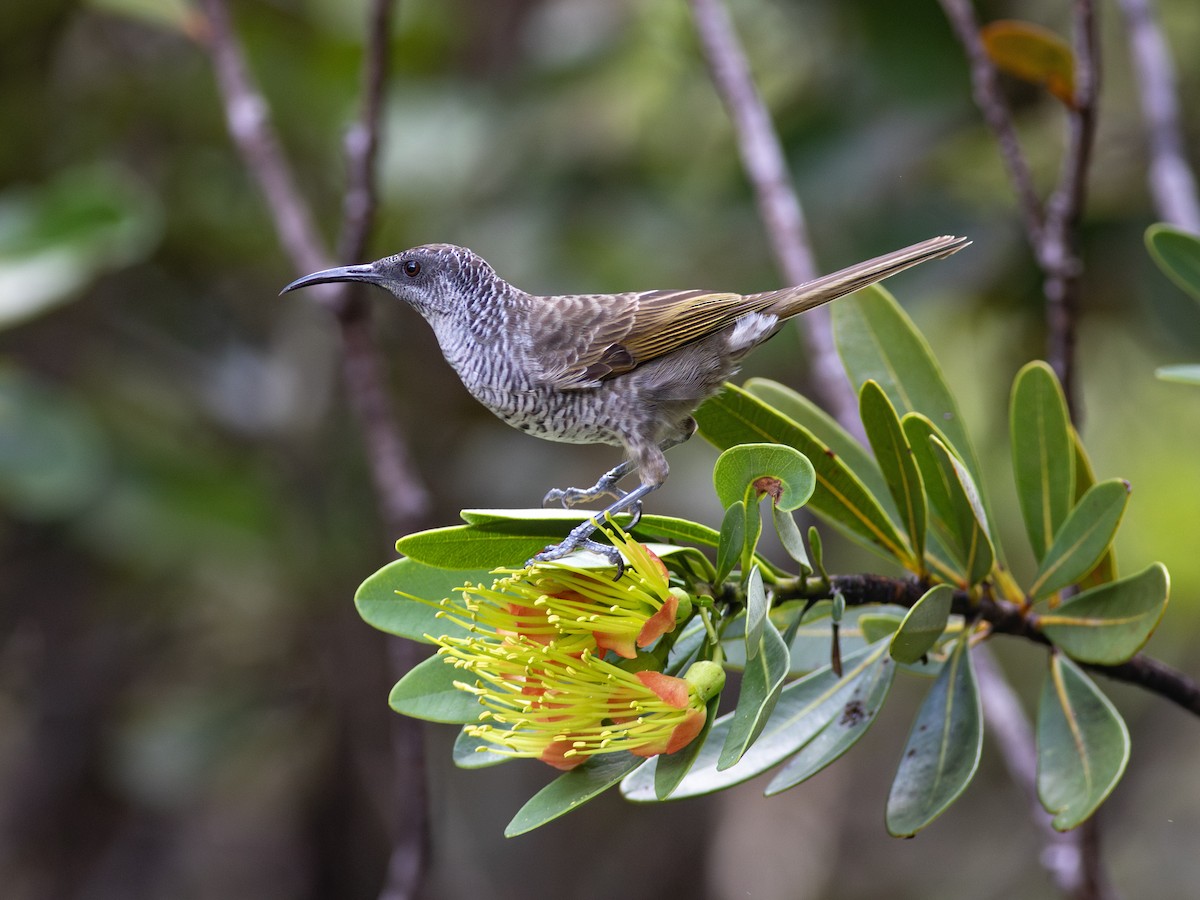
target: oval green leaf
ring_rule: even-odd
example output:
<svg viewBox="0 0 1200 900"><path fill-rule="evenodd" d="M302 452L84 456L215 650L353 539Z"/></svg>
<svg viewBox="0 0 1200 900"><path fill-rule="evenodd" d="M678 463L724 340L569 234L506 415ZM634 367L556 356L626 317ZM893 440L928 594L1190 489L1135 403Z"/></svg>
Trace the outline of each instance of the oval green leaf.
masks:
<svg viewBox="0 0 1200 900"><path fill-rule="evenodd" d="M394 711L411 717L433 722L463 724L477 721L483 709L474 694L455 687L455 682L474 682L469 673L447 662L445 657L435 655L414 666L393 688L389 696L389 704Z"/></svg>
<svg viewBox="0 0 1200 900"><path fill-rule="evenodd" d="M977 489L965 466L951 450L930 420L919 413L909 413L902 420L902 426L920 472L936 534L958 562L958 572L966 585L977 584L990 572L995 556L986 525L985 515Z"/></svg>
<svg viewBox="0 0 1200 900"><path fill-rule="evenodd" d="M727 508L723 518L718 547L715 580L718 584L724 581L736 566L742 555L743 548L746 543L746 514L744 501L738 500Z"/></svg>
<svg viewBox="0 0 1200 900"><path fill-rule="evenodd" d="M780 770L764 791L768 797L801 783L821 771L841 757L866 733L885 701L893 681L896 669L886 654L880 654L873 664L860 672L855 680L852 692L844 704L840 715L836 716Z"/></svg>
<svg viewBox="0 0 1200 900"><path fill-rule="evenodd" d="M791 447L770 443L749 443L730 447L719 456L713 471L714 486L723 506L727 507L737 500L755 503L764 495L769 495L776 506L787 511L798 509L811 497L815 486L815 475L812 464L803 454Z"/></svg>
<svg viewBox="0 0 1200 900"><path fill-rule="evenodd" d="M1130 752L1130 740L1127 727L1112 703L1074 663L1058 654L1051 654L1049 674L1044 684L1039 705L1037 725L1037 789L1042 805L1054 816L1052 826L1062 832L1076 827L1090 817L1111 792L1124 773Z"/></svg>
<svg viewBox="0 0 1200 900"><path fill-rule="evenodd" d="M511 761L515 758L505 754L498 753L491 749L494 745L487 741L470 736L464 728L459 733L455 741L452 752L452 760L457 767L465 769L485 768Z"/></svg>
<svg viewBox="0 0 1200 900"><path fill-rule="evenodd" d="M1160 563L1155 563L1141 572L1082 592L1052 612L1039 616L1037 622L1043 634L1054 644L1078 661L1103 665L1119 664L1129 659L1144 645L1162 617L1168 600L1169 578L1166 568Z"/></svg>
<svg viewBox="0 0 1200 900"><path fill-rule="evenodd" d="M938 676L917 714L887 801L886 828L894 836L912 836L933 821L964 791L978 768L983 738L983 724L978 690L968 649L968 635L964 634Z"/></svg>
<svg viewBox="0 0 1200 900"><path fill-rule="evenodd" d="M769 617L764 615L761 620L761 633L752 654L749 646L737 704L717 764L717 770L725 770L736 764L762 732L779 698L783 683L788 674L790 658L787 645Z"/></svg>
<svg viewBox="0 0 1200 900"><path fill-rule="evenodd" d="M862 444L826 412L806 397L786 386L770 379L751 378L743 385L746 391L809 432L838 457L879 501L897 524L902 524L890 504L887 486L875 460Z"/></svg>
<svg viewBox="0 0 1200 900"><path fill-rule="evenodd" d="M717 763L735 714L727 714L718 720L691 770L671 794L672 800L712 793L746 781L774 766L801 748L824 729L829 722L843 713L859 677L882 656L886 656L886 645L881 643L844 657L842 678L834 675L828 666L784 687L773 712L758 738L735 765L718 771ZM653 802L658 799L654 785L655 759L648 765L629 776L622 785L622 792L627 799L636 802Z"/></svg>
<svg viewBox="0 0 1200 900"><path fill-rule="evenodd" d="M1079 581L1093 569L1111 545L1125 509L1130 491L1129 483L1119 479L1114 479L1092 486L1072 510L1056 535L1029 589L1029 594L1036 599L1046 598Z"/></svg>
<svg viewBox="0 0 1200 900"><path fill-rule="evenodd" d="M514 837L528 832L572 811L619 782L632 771L647 762L643 758L624 752L593 756L588 762L556 778L526 802L506 827L504 833L506 837Z"/></svg>
<svg viewBox="0 0 1200 900"><path fill-rule="evenodd" d="M1035 557L1040 563L1071 509L1075 484L1073 435L1064 394L1054 373L1046 363L1037 360L1024 366L1014 380L1010 404L1010 436L1014 475L1019 503Z"/></svg>
<svg viewBox="0 0 1200 900"><path fill-rule="evenodd" d="M1200 302L1200 237L1165 223L1158 223L1148 227L1145 233L1145 242L1150 253L1162 271L1178 286Z"/></svg>
<svg viewBox="0 0 1200 900"><path fill-rule="evenodd" d="M898 662L912 664L921 660L934 646L945 630L950 614L954 590L950 585L940 584L932 587L913 605L892 638L889 650L891 657Z"/></svg>
<svg viewBox="0 0 1200 900"><path fill-rule="evenodd" d="M982 484L981 469L965 428L961 413L927 341L897 302L884 288L876 285L843 298L831 307L835 341L844 365L857 391L868 379L877 382L900 415L917 412L934 422L963 459L977 484Z"/></svg>
<svg viewBox="0 0 1200 900"><path fill-rule="evenodd" d="M815 487L808 505L812 510L837 525L866 546L891 558L906 559L909 550L890 518L878 501L837 455L805 429L743 390L727 384L721 393L705 402L696 413L700 433L721 450L743 443L768 441L792 447L808 458L814 469Z"/></svg>
<svg viewBox="0 0 1200 900"><path fill-rule="evenodd" d="M382 631L417 641L429 642L425 635L466 635L465 631L446 619L437 617L439 601L454 595L454 588L490 581L494 578L487 569L458 570L438 568L408 558L393 561L368 578L357 590L354 601L359 614L365 622Z"/></svg>
<svg viewBox="0 0 1200 900"><path fill-rule="evenodd" d="M912 554L909 567L918 573L923 572L926 520L926 501L919 471L903 431L898 415L883 389L873 380L867 380L859 392L860 415L877 462L899 513L900 521L908 536Z"/></svg>
<svg viewBox="0 0 1200 900"><path fill-rule="evenodd" d="M1182 364L1178 365L1160 367L1155 370L1155 376L1161 380L1171 382L1195 385L1200 385L1200 364Z"/></svg>

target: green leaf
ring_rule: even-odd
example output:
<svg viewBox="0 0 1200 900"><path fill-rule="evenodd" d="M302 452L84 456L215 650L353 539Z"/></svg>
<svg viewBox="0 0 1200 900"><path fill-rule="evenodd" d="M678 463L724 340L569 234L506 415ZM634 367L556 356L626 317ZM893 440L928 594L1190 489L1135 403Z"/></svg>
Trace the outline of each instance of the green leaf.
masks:
<svg viewBox="0 0 1200 900"><path fill-rule="evenodd" d="M1043 87L1069 108L1075 105L1075 59L1070 45L1053 31L1029 22L1013 20L998 20L985 25L980 31L980 37L987 54L998 68L1012 76Z"/></svg>
<svg viewBox="0 0 1200 900"><path fill-rule="evenodd" d="M963 459L976 484L982 484L981 469L964 425L960 412L928 343L893 297L883 288L877 285L844 297L831 307L834 335L840 355L857 392L868 379L877 382L900 415L917 412L934 422Z"/></svg>
<svg viewBox="0 0 1200 900"><path fill-rule="evenodd" d="M900 521L890 503L890 496L882 474L875 460L862 444L827 413L807 398L790 388L770 379L752 378L743 384L746 391L809 432L840 459L881 503L896 523Z"/></svg>
<svg viewBox="0 0 1200 900"><path fill-rule="evenodd" d="M105 12L128 17L146 24L164 28L199 39L207 34L207 24L202 14L187 0L88 0L88 5Z"/></svg>
<svg viewBox="0 0 1200 900"><path fill-rule="evenodd" d="M405 558L391 562L364 581L357 591L354 600L359 614L366 623L382 631L417 641L429 642L425 634L465 636L467 632L447 619L437 617L439 601L454 596L454 588L469 584L490 583L494 578L487 569L461 570L438 568Z"/></svg>
<svg viewBox="0 0 1200 900"><path fill-rule="evenodd" d="M1037 624L1048 639L1076 660L1087 663L1111 665L1126 661L1141 648L1154 630L1164 613L1169 593L1169 578L1166 568L1160 563L1154 563L1141 572L1082 592L1053 611L1037 617Z"/></svg>
<svg viewBox="0 0 1200 900"><path fill-rule="evenodd" d="M718 549L716 567L716 583L722 583L737 564L742 554L743 548L746 544L746 515L745 504L740 500L728 507L723 518Z"/></svg>
<svg viewBox="0 0 1200 900"><path fill-rule="evenodd" d="M717 721L694 766L671 795L672 800L712 793L746 781L774 766L798 750L824 729L829 722L842 714L862 673L886 654L886 646L882 643L844 657L844 675L839 679L828 666L788 685L783 689L774 710L761 734L736 765L718 771L717 762L735 714L727 714ZM653 769L656 761L652 760L649 765L628 777L622 785L622 792L627 799L636 802L652 802L656 800Z"/></svg>
<svg viewBox="0 0 1200 900"><path fill-rule="evenodd" d="M713 472L714 485L722 505L727 507L739 499L756 504L761 496L768 493L777 507L790 511L800 508L811 497L815 484L815 475L812 464L802 453L790 447L773 443L753 443L733 446L723 452L716 462Z"/></svg>
<svg viewBox="0 0 1200 900"><path fill-rule="evenodd" d="M1037 727L1037 789L1042 804L1054 817L1052 824L1059 832L1071 829L1088 819L1108 796L1122 777L1130 755L1130 739L1126 725L1111 702L1075 664L1058 654L1051 654L1049 674L1044 684L1039 705Z"/></svg>
<svg viewBox="0 0 1200 900"><path fill-rule="evenodd" d="M683 519L668 516L644 514L632 533L643 539L650 537L675 542L690 543L713 547L718 547L720 541L719 532L709 526Z"/></svg>
<svg viewBox="0 0 1200 900"><path fill-rule="evenodd" d="M629 773L647 761L642 758L623 752L594 756L581 766L565 773L544 787L521 808L507 826L504 833L506 837L514 837L531 831L577 808L617 783Z"/></svg>
<svg viewBox="0 0 1200 900"><path fill-rule="evenodd" d="M916 571L923 571L926 518L926 501L919 471L903 431L899 417L887 396L877 382L868 379L863 385L859 393L861 418L877 461L900 516L900 520L908 536L912 551L911 568Z"/></svg>
<svg viewBox="0 0 1200 900"><path fill-rule="evenodd" d="M916 717L888 798L886 813L886 829L894 836L912 836L929 824L962 794L977 770L982 747L983 725L978 691L968 648L968 635L964 633L927 695Z"/></svg>
<svg viewBox="0 0 1200 900"><path fill-rule="evenodd" d="M891 640L890 655L895 661L912 664L920 661L934 646L945 630L949 618L954 590L949 584L938 584L929 589L911 608Z"/></svg>
<svg viewBox="0 0 1200 900"><path fill-rule="evenodd" d="M1071 431L1074 454L1074 470L1075 474L1074 503L1078 503L1096 482L1093 467L1077 431L1072 427ZM1110 546L1090 573L1083 580L1079 586L1086 588L1116 580L1118 576L1114 549Z"/></svg>
<svg viewBox="0 0 1200 900"><path fill-rule="evenodd" d="M721 393L705 402L695 414L701 434L718 448L725 449L740 443L770 441L793 447L809 459L814 468L816 485L808 506L814 511L841 527L865 545L893 558L906 559L908 550L891 519L872 495L842 461L809 432L746 392L732 385L727 385Z"/></svg>
<svg viewBox="0 0 1200 900"><path fill-rule="evenodd" d="M885 639L890 640L903 621L903 616L891 613L880 613L872 611L865 611L857 617L857 623L865 642L870 643Z"/></svg>
<svg viewBox="0 0 1200 900"><path fill-rule="evenodd" d="M925 417L917 413L910 413L903 418L902 425L920 471L936 533L958 562L960 573L967 585L976 584L988 575L994 560L994 551L989 537L979 494L966 468L945 443L935 426Z"/></svg>
<svg viewBox="0 0 1200 900"><path fill-rule="evenodd" d="M414 666L393 688L389 696L389 704L394 711L416 718L434 722L461 724L477 721L483 709L473 693L454 687L455 682L473 683L475 679L470 673L449 663L444 656L435 655Z"/></svg>
<svg viewBox="0 0 1200 900"><path fill-rule="evenodd" d="M763 634L769 611L769 605L760 570L755 566L751 569L746 585L745 645L747 661L754 659L762 643Z"/></svg>
<svg viewBox="0 0 1200 900"><path fill-rule="evenodd" d="M1071 509L1075 484L1073 435L1064 394L1054 373L1045 362L1035 361L1024 366L1014 380L1010 406L1010 433L1014 474L1019 502L1035 557L1040 563Z"/></svg>
<svg viewBox="0 0 1200 900"><path fill-rule="evenodd" d="M790 760L771 781L764 792L769 797L801 783L821 771L841 757L866 733L885 701L893 681L896 668L886 654L880 654L871 665L860 671L853 683L853 690L843 706L840 714L832 718L825 727Z"/></svg>
<svg viewBox="0 0 1200 900"><path fill-rule="evenodd" d="M773 522L777 536L784 550L801 568L803 574L809 574L814 570L805 547L802 534L791 512L783 510L773 505L772 510Z"/></svg>
<svg viewBox="0 0 1200 900"><path fill-rule="evenodd" d="M1164 223L1157 223L1148 227L1145 233L1145 242L1150 253L1160 268L1176 285L1200 302L1200 237Z"/></svg>
<svg viewBox="0 0 1200 900"><path fill-rule="evenodd" d="M457 767L465 769L485 768L511 761L515 758L492 750L493 744L480 738L473 737L466 732L465 728L459 732L455 741L452 752L452 760Z"/></svg>
<svg viewBox="0 0 1200 900"><path fill-rule="evenodd" d="M761 733L779 698L783 683L788 673L790 659L787 645L769 617L762 618L762 631L755 651L746 662L734 716L727 733L717 765L717 769L726 769L734 765Z"/></svg>
<svg viewBox="0 0 1200 900"><path fill-rule="evenodd" d="M1183 364L1177 365L1160 367L1155 370L1155 376L1164 381L1196 385L1200 385L1200 364Z"/></svg>
<svg viewBox="0 0 1200 900"><path fill-rule="evenodd" d="M542 523L523 520L482 525L462 525L437 528L406 535L397 541L396 548L402 554L430 566L449 569L488 569L519 565L565 535L570 527L564 522L558 528L552 520Z"/></svg>
<svg viewBox="0 0 1200 900"><path fill-rule="evenodd" d="M1092 570L1111 545L1125 509L1130 491L1129 483L1119 479L1113 479L1093 486L1072 510L1056 535L1029 589L1029 594L1036 599L1046 598L1068 586L1076 583Z"/></svg>
<svg viewBox="0 0 1200 900"><path fill-rule="evenodd" d="M65 170L46 185L6 189L0 196L0 329L16 325L83 294L83 289L106 272L115 271L144 259L160 241L162 212L157 198L134 173L106 163Z"/></svg>

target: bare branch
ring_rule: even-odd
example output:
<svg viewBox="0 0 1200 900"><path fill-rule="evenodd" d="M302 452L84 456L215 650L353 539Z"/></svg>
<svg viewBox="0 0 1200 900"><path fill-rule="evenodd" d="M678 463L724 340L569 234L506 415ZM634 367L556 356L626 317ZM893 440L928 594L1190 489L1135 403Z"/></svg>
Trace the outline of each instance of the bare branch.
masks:
<svg viewBox="0 0 1200 900"><path fill-rule="evenodd" d="M835 591L842 594L848 606L883 603L911 606L924 594L927 586L914 578L899 578L870 574L831 575L829 583L822 583L820 579L796 579L774 585L776 599L829 599ZM1125 663L1110 665L1083 664L1084 669L1140 687L1171 701L1200 718L1200 682L1156 659L1138 653ZM965 590L955 590L952 611L967 618L976 618L989 623L992 633L1012 635L1048 646L1052 643L1042 634L1036 617L1015 604L988 596L975 601Z"/></svg>
<svg viewBox="0 0 1200 900"><path fill-rule="evenodd" d="M376 163L391 36L393 4L390 0L374 0L368 14L366 29L366 52L362 69L362 107L359 119L347 130L344 140L347 173L343 207L342 229L338 245L338 259L349 265L363 260L377 204Z"/></svg>
<svg viewBox="0 0 1200 900"><path fill-rule="evenodd" d="M969 0L939 0L968 60L973 97L996 141L1018 202L1028 240L1036 254L1040 242L1044 212L1035 188L1031 172L1020 145L1009 109L999 89L997 73L984 47L980 34L980 27Z"/></svg>
<svg viewBox="0 0 1200 900"><path fill-rule="evenodd" d="M244 54L233 30L228 10L223 0L200 0L208 23L209 48L222 98L230 134L246 165L262 190L284 249L297 268L303 271L313 271L330 266L329 258L309 208L298 191L270 120L270 109L265 99L255 86L246 64Z"/></svg>
<svg viewBox="0 0 1200 900"><path fill-rule="evenodd" d="M799 198L794 189L782 147L766 107L754 83L747 59L722 0L689 0L697 32L715 86L730 116L744 169L755 192L758 208L779 267L790 284L808 281L818 275ZM833 340L829 310L817 308L801 319L817 397L842 425L857 434L861 432L856 399L844 375Z"/></svg>
<svg viewBox="0 0 1200 900"><path fill-rule="evenodd" d="M1187 160L1183 142L1175 74L1171 53L1153 10L1151 0L1118 0L1126 21L1132 61L1140 93L1142 112L1145 120L1150 161L1148 176L1151 191L1159 218L1200 235L1200 205L1196 177Z"/></svg>
<svg viewBox="0 0 1200 900"><path fill-rule="evenodd" d="M1075 99L1068 109L1068 135L1058 183L1047 204L1045 225L1039 247L1039 262L1046 276L1044 291L1047 299L1048 361L1061 382L1075 425L1080 423L1079 397L1075 385L1075 341L1079 283L1083 268L1078 252L1078 229L1086 196L1086 183L1095 133L1099 77L1099 51L1094 0L1073 0L1073 46L1075 62Z"/></svg>
<svg viewBox="0 0 1200 900"><path fill-rule="evenodd" d="M209 23L210 47L232 137L251 174L260 185L285 251L299 271L313 271L329 266L329 259L309 208L298 191L270 119L268 104L253 83L224 0L201 0ZM406 441L393 415L382 361L369 331L368 309L349 284L324 291L320 298L335 315L343 337L343 377L348 398L357 416L384 524L393 536L419 526L429 507L428 495L409 458ZM346 136L347 179L339 257L354 260L360 258L367 244L376 206L375 163L389 46L392 0L372 0L367 29L367 51L363 66L363 109L359 120ZM408 721L396 725L392 743L394 761L392 850L381 898L406 900L418 892L428 853L428 824L423 745L419 725ZM408 671L421 658L418 645L397 641L391 658L398 675Z"/></svg>

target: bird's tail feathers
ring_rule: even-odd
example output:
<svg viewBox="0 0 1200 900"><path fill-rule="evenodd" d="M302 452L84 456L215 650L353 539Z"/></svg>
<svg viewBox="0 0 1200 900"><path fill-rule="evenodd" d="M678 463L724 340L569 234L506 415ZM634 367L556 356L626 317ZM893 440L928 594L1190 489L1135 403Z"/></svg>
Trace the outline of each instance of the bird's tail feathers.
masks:
<svg viewBox="0 0 1200 900"><path fill-rule="evenodd" d="M870 285L923 262L951 255L971 243L970 239L954 236L939 236L851 266L800 285L761 294L755 296L767 302L761 309L785 319Z"/></svg>

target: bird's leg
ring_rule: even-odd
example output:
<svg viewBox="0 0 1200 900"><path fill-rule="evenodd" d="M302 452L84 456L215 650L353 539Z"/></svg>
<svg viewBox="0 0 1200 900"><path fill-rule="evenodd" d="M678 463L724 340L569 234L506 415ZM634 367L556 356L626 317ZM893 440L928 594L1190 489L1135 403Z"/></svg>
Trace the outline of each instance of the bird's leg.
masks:
<svg viewBox="0 0 1200 900"><path fill-rule="evenodd" d="M578 488L552 489L543 497L542 506L554 503L561 503L564 508L595 501L601 497L609 496L619 499L627 494L616 485L619 481L640 465L630 458L606 472L591 488ZM656 446L660 454L671 448L688 440L695 432L695 421L690 417L681 424L678 433L666 438Z"/></svg>
<svg viewBox="0 0 1200 900"><path fill-rule="evenodd" d="M688 419L681 424L675 435L660 443L641 440L637 434L627 436L626 443L629 461L626 466L639 469L642 480L638 487L617 497L608 507L572 529L564 540L546 548L529 562L541 562L558 559L578 549L592 550L607 557L617 569L618 579L624 570L624 560L618 548L591 540L592 535L608 517L626 511L632 512L633 520L625 528L632 528L641 517L641 500L665 482L670 469L663 451L685 440L694 432L694 420Z"/></svg>
<svg viewBox="0 0 1200 900"><path fill-rule="evenodd" d="M564 508L569 508L575 505L592 502L604 496L611 496L618 499L624 496L625 492L616 486L618 481L627 475L634 467L632 461L626 460L608 471L589 489L569 487L564 489L553 488L545 495L542 502L543 506L553 503L561 503Z"/></svg>
<svg viewBox="0 0 1200 900"><path fill-rule="evenodd" d="M645 483L622 495L606 508L571 530L565 539L559 543L548 547L528 562L544 562L559 559L577 550L590 550L606 557L617 569L617 578L623 573L626 563L617 547L591 540L593 534L608 517L624 511L633 510L633 521L626 527L632 527L641 517L641 501L648 494L657 488L658 484Z"/></svg>

